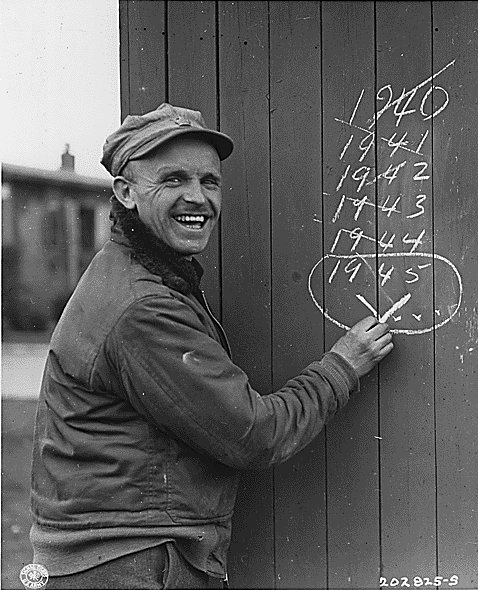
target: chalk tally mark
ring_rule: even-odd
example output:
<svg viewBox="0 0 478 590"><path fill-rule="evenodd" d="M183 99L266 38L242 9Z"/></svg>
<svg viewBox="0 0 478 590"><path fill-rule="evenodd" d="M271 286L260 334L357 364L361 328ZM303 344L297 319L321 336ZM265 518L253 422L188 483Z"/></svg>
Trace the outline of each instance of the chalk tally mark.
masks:
<svg viewBox="0 0 478 590"><path fill-rule="evenodd" d="M356 298L364 304L373 314L377 318L379 322L385 323L394 313L400 309L409 301L411 297L411 293L407 293L396 302L383 314L379 315L377 310L360 294L356 294Z"/></svg>
<svg viewBox="0 0 478 590"><path fill-rule="evenodd" d="M463 283L459 272L455 265L441 255L424 252L389 252L391 253L368 254L360 254L359 258L365 261L371 258L374 262L377 257L381 259L408 258L421 257L441 262L447 265L458 285L458 291L455 301L447 305L447 314L439 310L435 310L434 316L438 322L426 327L406 328L392 328L391 333L413 335L428 333L445 325L455 316L461 306L463 291ZM308 281L308 287L309 293L315 305L327 319L342 329L349 330L350 326L331 316L329 312L319 301L314 292L312 284L314 275L328 259L334 263L333 275L337 272L338 264L342 261L350 265L358 256L353 254L349 255L327 254L314 265L309 274ZM413 297L412 293L407 292L396 301L390 299L391 305L387 311L380 316L375 308L367 300L363 294L358 293L354 296L380 321L385 322L392 318L397 322L402 320L402 316L394 316L399 309L403 310L413 302ZM422 313L412 313L411 315L418 324L422 321ZM429 264L420 266L428 267ZM414 308L414 312L419 311Z"/></svg>

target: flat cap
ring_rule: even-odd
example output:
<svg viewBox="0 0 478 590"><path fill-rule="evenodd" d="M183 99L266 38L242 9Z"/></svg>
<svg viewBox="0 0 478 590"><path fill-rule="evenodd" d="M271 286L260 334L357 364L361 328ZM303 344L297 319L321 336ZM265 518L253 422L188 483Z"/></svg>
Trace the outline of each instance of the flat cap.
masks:
<svg viewBox="0 0 478 590"><path fill-rule="evenodd" d="M119 175L129 160L139 159L169 140L180 135L194 135L213 145L222 161L232 153L233 147L233 140L225 134L209 128L206 125L201 112L182 107L173 106L167 103L163 103L155 110L142 115L128 115L118 129L106 138L103 148L103 155L101 163L113 177Z"/></svg>

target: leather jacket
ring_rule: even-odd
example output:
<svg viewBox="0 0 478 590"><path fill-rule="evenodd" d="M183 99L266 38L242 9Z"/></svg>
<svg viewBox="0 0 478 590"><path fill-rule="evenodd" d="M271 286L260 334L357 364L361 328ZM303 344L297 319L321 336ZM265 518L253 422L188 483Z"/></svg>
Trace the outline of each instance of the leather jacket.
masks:
<svg viewBox="0 0 478 590"><path fill-rule="evenodd" d="M278 391L262 396L252 388L245 373L231 361L222 330L205 307L200 294L185 294L165 284L162 277L149 271L134 257L128 241L118 233L98 253L82 277L53 334L42 383L35 428L32 477L32 518L40 525L72 530L118 526L152 526L211 523L230 524L241 469L262 469L287 460L309 443L359 386L357 374L342 357L331 352L311 364Z"/></svg>

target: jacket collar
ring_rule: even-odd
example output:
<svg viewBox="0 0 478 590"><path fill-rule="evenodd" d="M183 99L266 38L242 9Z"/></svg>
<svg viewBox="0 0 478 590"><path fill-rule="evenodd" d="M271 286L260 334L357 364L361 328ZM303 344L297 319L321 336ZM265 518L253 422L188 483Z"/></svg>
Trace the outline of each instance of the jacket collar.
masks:
<svg viewBox="0 0 478 590"><path fill-rule="evenodd" d="M145 268L150 272L161 277L165 285L186 295L191 294L197 294L200 290L200 281L203 274L203 270L199 262L194 258L190 260L186 259L154 235L151 231L140 219L136 209L132 210L127 209L113 196L111 200L112 205L110 215L112 221L111 240L131 248L133 257Z"/></svg>

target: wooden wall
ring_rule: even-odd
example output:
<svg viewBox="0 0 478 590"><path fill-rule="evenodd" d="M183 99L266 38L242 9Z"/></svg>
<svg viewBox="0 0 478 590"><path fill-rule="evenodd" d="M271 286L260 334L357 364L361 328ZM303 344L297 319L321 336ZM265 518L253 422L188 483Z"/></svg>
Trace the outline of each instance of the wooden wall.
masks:
<svg viewBox="0 0 478 590"><path fill-rule="evenodd" d="M390 323L395 333L395 351L362 382L362 390L314 442L290 462L258 474L245 474L235 514L230 577L234 588L368 588L385 587L426 587L427 581L443 587L478 588L478 262L477 201L478 2L176 2L120 0L122 116L147 112L164 101L201 110L209 124L233 136L235 152L224 164L223 214L220 227L202 260L207 266L206 291L231 340L235 361L249 373L253 386L267 394L331 346L346 328L375 310Z"/></svg>

